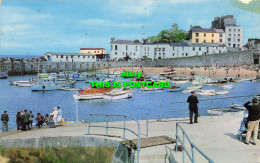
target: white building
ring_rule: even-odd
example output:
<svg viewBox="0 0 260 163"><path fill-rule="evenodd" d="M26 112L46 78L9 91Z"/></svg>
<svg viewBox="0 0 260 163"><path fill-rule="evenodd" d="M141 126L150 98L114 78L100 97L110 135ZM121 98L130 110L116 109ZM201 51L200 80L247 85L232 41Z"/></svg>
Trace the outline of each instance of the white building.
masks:
<svg viewBox="0 0 260 163"><path fill-rule="evenodd" d="M111 43L111 59L115 59L116 60L129 58L138 60L145 56L148 58L155 59L175 58L182 57L187 57L212 54L221 53L227 52L226 46L222 46L218 44L188 44L183 42L177 43L155 43L157 44L149 43L135 43L131 41L127 40L118 40L114 41L112 38Z"/></svg>
<svg viewBox="0 0 260 163"><path fill-rule="evenodd" d="M243 44L243 29L242 27L234 26L227 26L225 27L226 39L226 45L227 47L238 48L242 48Z"/></svg>
<svg viewBox="0 0 260 163"><path fill-rule="evenodd" d="M87 54L79 53L63 53L51 52L47 52L44 56L47 61L54 62L96 62L96 55L88 53Z"/></svg>

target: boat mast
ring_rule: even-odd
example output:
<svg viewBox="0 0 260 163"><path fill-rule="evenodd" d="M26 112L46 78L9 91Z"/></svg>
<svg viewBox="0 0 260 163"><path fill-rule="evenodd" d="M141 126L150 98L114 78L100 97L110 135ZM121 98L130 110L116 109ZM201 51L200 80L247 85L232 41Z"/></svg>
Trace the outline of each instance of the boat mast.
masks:
<svg viewBox="0 0 260 163"><path fill-rule="evenodd" d="M109 59L107 60L108 62L108 79L109 77Z"/></svg>

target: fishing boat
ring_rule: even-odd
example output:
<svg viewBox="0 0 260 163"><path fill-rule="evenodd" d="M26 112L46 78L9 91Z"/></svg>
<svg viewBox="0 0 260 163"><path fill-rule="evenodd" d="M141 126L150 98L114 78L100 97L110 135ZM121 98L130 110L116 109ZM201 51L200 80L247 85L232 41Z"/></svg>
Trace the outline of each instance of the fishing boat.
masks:
<svg viewBox="0 0 260 163"><path fill-rule="evenodd" d="M30 80L20 81L9 81L9 84L12 85L18 86L21 87L29 87L34 84L37 84L37 80L35 79L28 79Z"/></svg>
<svg viewBox="0 0 260 163"><path fill-rule="evenodd" d="M222 111L220 108L211 108L213 109L208 109L207 112L209 115L222 115L223 112Z"/></svg>
<svg viewBox="0 0 260 163"><path fill-rule="evenodd" d="M203 88L202 87L202 85L198 85L198 86L187 87L188 90L195 90Z"/></svg>
<svg viewBox="0 0 260 163"><path fill-rule="evenodd" d="M185 93L190 93L195 90L185 90L180 92Z"/></svg>
<svg viewBox="0 0 260 163"><path fill-rule="evenodd" d="M215 93L215 89L210 89L212 90L201 90L202 93Z"/></svg>
<svg viewBox="0 0 260 163"><path fill-rule="evenodd" d="M220 88L225 89L232 89L233 87L233 85L223 85L221 86L220 87Z"/></svg>
<svg viewBox="0 0 260 163"><path fill-rule="evenodd" d="M79 100L84 100L97 99L101 99L103 98L103 94L104 94L111 91L114 88L110 87L112 88L93 88L80 90L80 92L76 94L73 95L74 99Z"/></svg>
<svg viewBox="0 0 260 163"><path fill-rule="evenodd" d="M215 93L209 92L198 92L197 95L204 96L215 96Z"/></svg>
<svg viewBox="0 0 260 163"><path fill-rule="evenodd" d="M8 73L6 72L0 72L0 79L4 79L8 78Z"/></svg>
<svg viewBox="0 0 260 163"><path fill-rule="evenodd" d="M56 82L55 79L57 79L50 76L47 78L40 78L38 79L38 83L34 84L31 85L31 90L34 91L46 91L55 90L59 90L63 87L73 87L75 82L76 82L75 80L71 81L70 80L63 82Z"/></svg>
<svg viewBox="0 0 260 163"><path fill-rule="evenodd" d="M215 92L216 95L225 95L229 93L229 91L218 91L220 92Z"/></svg>
<svg viewBox="0 0 260 163"><path fill-rule="evenodd" d="M173 86L169 88L169 92L178 92L183 91L183 87L177 86Z"/></svg>
<svg viewBox="0 0 260 163"><path fill-rule="evenodd" d="M185 84L189 82L189 80L187 79L175 79L171 82L174 84Z"/></svg>
<svg viewBox="0 0 260 163"><path fill-rule="evenodd" d="M108 100L116 100L120 99L131 98L133 93L133 90L129 89L125 89L124 87L119 87L121 88L116 88L111 91L104 94L103 95L103 99Z"/></svg>

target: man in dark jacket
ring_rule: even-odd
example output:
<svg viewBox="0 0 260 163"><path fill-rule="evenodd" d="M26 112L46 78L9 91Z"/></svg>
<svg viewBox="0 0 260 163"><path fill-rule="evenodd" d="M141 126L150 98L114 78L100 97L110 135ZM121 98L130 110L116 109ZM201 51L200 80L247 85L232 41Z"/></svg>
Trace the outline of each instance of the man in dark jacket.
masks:
<svg viewBox="0 0 260 163"><path fill-rule="evenodd" d="M197 103L199 103L197 96L195 96L195 91L190 92L193 94L189 96L187 100L188 104L189 102L190 117L190 124L193 124L193 113L195 114L194 123L198 123L197 118L198 120L198 108Z"/></svg>
<svg viewBox="0 0 260 163"><path fill-rule="evenodd" d="M260 111L260 105L258 105L258 101L255 97L252 101L252 104L254 105L249 105L250 101L244 104L245 107L248 111L248 119L247 117L248 125L248 130L247 132L245 144L249 144L249 141L251 137L252 132L254 132L253 141L252 145L256 145L256 143L258 132L259 125Z"/></svg>
<svg viewBox="0 0 260 163"><path fill-rule="evenodd" d="M30 117L30 114L26 112L28 111L26 110L25 108L24 113L22 116L23 121L24 121L22 130L24 130L22 131L26 130L26 128L30 129L29 123L30 125L30 119L29 121Z"/></svg>
<svg viewBox="0 0 260 163"><path fill-rule="evenodd" d="M8 131L8 125L9 117L6 110L5 112L4 110L4 114L1 115L2 127L2 129L3 133L5 128L6 132Z"/></svg>

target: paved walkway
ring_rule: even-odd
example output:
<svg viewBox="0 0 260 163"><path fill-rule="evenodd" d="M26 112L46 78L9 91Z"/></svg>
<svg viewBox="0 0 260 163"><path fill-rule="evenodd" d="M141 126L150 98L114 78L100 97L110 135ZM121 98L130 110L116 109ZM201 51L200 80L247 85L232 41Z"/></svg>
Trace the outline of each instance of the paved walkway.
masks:
<svg viewBox="0 0 260 163"><path fill-rule="evenodd" d="M218 117L199 117L199 123L190 125L188 120L172 119L159 121L153 120L149 121L149 137L160 136L165 135L172 138L175 138L176 126L176 121L180 122L181 126L184 128L192 142L196 145L207 155L217 163L255 163L260 162L260 140L257 140L257 145L246 145L238 140L236 135L243 117L242 114L235 113L232 115L226 115ZM50 128L34 129L24 132L11 131L7 133L1 133L0 138L4 139L31 138L43 137L74 136L81 136L87 134L87 124L77 123L55 128ZM167 146L172 149L174 148L174 144L171 145L162 145L154 147L142 148L140 155L140 162L161 162L165 157L165 146ZM123 130L109 129L108 131L108 135L123 136ZM91 134L104 134L106 133L105 129L97 128L91 128ZM145 138L146 136L146 121L141 121L141 136ZM126 126L135 131L137 131L137 126L135 122L131 121L126 122ZM197 152L195 155L197 163L206 162ZM181 156L181 152L176 153L172 152L178 162L182 162ZM126 139L136 139L135 135L129 132L126 132ZM109 125L118 126L123 127L123 122L110 122ZM105 125L105 123L99 123L99 125ZM120 139L115 137L111 139ZM186 155L186 160L188 159Z"/></svg>

